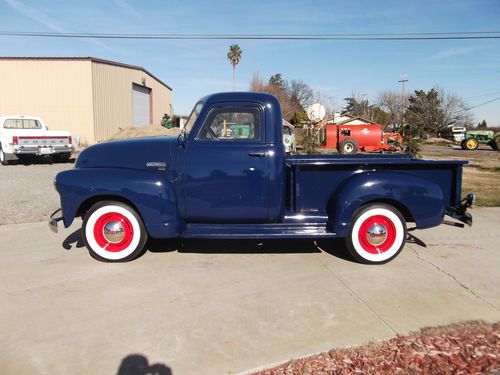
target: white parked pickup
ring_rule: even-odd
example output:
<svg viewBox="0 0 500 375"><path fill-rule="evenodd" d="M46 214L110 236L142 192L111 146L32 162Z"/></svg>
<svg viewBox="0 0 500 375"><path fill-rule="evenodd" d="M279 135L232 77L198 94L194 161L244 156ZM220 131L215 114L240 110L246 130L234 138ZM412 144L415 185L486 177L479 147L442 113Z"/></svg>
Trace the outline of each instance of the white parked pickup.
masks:
<svg viewBox="0 0 500 375"><path fill-rule="evenodd" d="M40 118L28 116L0 116L0 161L2 165L6 165L23 157L48 155L52 156L55 160L62 161L69 159L73 150L71 133L64 131L49 131Z"/></svg>

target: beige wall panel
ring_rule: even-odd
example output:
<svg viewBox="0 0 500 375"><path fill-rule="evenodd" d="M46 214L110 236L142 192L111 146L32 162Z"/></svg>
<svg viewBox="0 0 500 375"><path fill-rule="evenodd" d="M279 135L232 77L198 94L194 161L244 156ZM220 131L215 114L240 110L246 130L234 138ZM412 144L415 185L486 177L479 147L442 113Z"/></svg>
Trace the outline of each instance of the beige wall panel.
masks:
<svg viewBox="0 0 500 375"><path fill-rule="evenodd" d="M118 66L97 62L92 62L93 89L95 142L99 142L108 139L120 130L132 127L133 123L132 84L143 85L143 80L145 80L144 86L151 88L152 114L152 124L159 125L164 113L171 115L172 94L170 89L161 84L148 74L140 70Z"/></svg>
<svg viewBox="0 0 500 375"><path fill-rule="evenodd" d="M91 67L90 61L25 60L0 60L0 115L29 115L41 117L51 130L67 130L80 138L81 143L93 143L94 139Z"/></svg>

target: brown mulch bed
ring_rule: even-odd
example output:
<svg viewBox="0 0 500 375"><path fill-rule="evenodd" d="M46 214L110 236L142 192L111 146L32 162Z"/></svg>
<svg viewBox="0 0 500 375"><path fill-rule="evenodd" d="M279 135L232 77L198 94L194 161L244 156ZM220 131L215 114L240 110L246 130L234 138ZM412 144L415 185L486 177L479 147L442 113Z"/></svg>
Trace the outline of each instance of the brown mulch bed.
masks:
<svg viewBox="0 0 500 375"><path fill-rule="evenodd" d="M418 332L405 336L401 336L385 341L347 349L338 349L301 359L292 360L280 366L255 373L255 375L328 374L495 374L500 373L500 323L490 324L480 321L474 321L442 327L432 328L425 328Z"/></svg>

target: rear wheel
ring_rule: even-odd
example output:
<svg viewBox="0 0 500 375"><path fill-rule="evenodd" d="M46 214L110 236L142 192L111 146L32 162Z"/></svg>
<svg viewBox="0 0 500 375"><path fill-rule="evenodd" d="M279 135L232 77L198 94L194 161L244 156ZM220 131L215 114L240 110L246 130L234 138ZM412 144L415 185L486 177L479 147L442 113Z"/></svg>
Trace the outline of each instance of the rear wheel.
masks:
<svg viewBox="0 0 500 375"><path fill-rule="evenodd" d="M369 264L382 264L388 262L396 257L403 248L407 237L406 223L400 212L390 205L382 204L372 204L363 207L356 212L346 240L347 247L352 256L359 262Z"/></svg>
<svg viewBox="0 0 500 375"><path fill-rule="evenodd" d="M0 163L3 165L9 165L10 163L10 162L7 158L5 154L1 148L1 144L0 146Z"/></svg>
<svg viewBox="0 0 500 375"><path fill-rule="evenodd" d="M478 140L474 138L470 137L472 138L468 138L462 141L462 148L468 150L474 150L478 148L479 144Z"/></svg>
<svg viewBox="0 0 500 375"><path fill-rule="evenodd" d="M82 229L84 242L88 249L91 256L101 261L112 262L123 262L132 260L138 257L142 252L147 240L147 233L141 218L135 210L128 205L121 202L111 201L105 201L94 204L85 216Z"/></svg>
<svg viewBox="0 0 500 375"><path fill-rule="evenodd" d="M488 144L494 151L498 151L499 149L498 145L500 142L500 138L497 142L497 138L499 138L499 137L496 138L494 138L488 142Z"/></svg>
<svg viewBox="0 0 500 375"><path fill-rule="evenodd" d="M339 153L343 154L356 154L358 151L358 142L354 139L349 138L344 140L340 143Z"/></svg>

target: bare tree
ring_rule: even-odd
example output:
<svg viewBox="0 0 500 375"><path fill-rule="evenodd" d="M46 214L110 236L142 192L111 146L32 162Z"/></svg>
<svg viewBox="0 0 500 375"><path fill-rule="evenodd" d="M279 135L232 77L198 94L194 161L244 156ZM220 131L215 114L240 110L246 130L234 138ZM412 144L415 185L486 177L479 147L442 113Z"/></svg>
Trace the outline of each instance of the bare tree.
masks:
<svg viewBox="0 0 500 375"><path fill-rule="evenodd" d="M317 89L314 93L313 101L316 102L320 103L325 107L326 113L326 117L328 118L333 117L334 112L337 107L334 97L322 91L318 90Z"/></svg>
<svg viewBox="0 0 500 375"><path fill-rule="evenodd" d="M312 103L313 97L313 91L310 86L301 80L292 80L288 86L288 95L293 104L299 105L304 109Z"/></svg>
<svg viewBox="0 0 500 375"><path fill-rule="evenodd" d="M252 91L269 93L277 97L280 102L283 116L285 120L292 122L296 113L302 111L312 102L313 96L313 91L307 84L302 81L295 81L287 82L279 73L272 76L267 84L264 84L258 73L254 73L250 86L250 90Z"/></svg>
<svg viewBox="0 0 500 375"><path fill-rule="evenodd" d="M440 87L435 88L438 93L441 100L441 106L442 116L441 120L438 124L438 132L444 131L447 127L452 126L464 127L472 125L473 116L468 107L462 98L456 94L444 91L444 89Z"/></svg>
<svg viewBox="0 0 500 375"><path fill-rule="evenodd" d="M265 86L259 72L255 72L252 77L252 79L250 85L250 91L257 92L263 92Z"/></svg>
<svg viewBox="0 0 500 375"><path fill-rule="evenodd" d="M392 127L393 132L394 131L401 128L404 124L404 117L406 105L406 99L401 92L387 90L379 93L377 101L379 106L389 114L389 123Z"/></svg>

